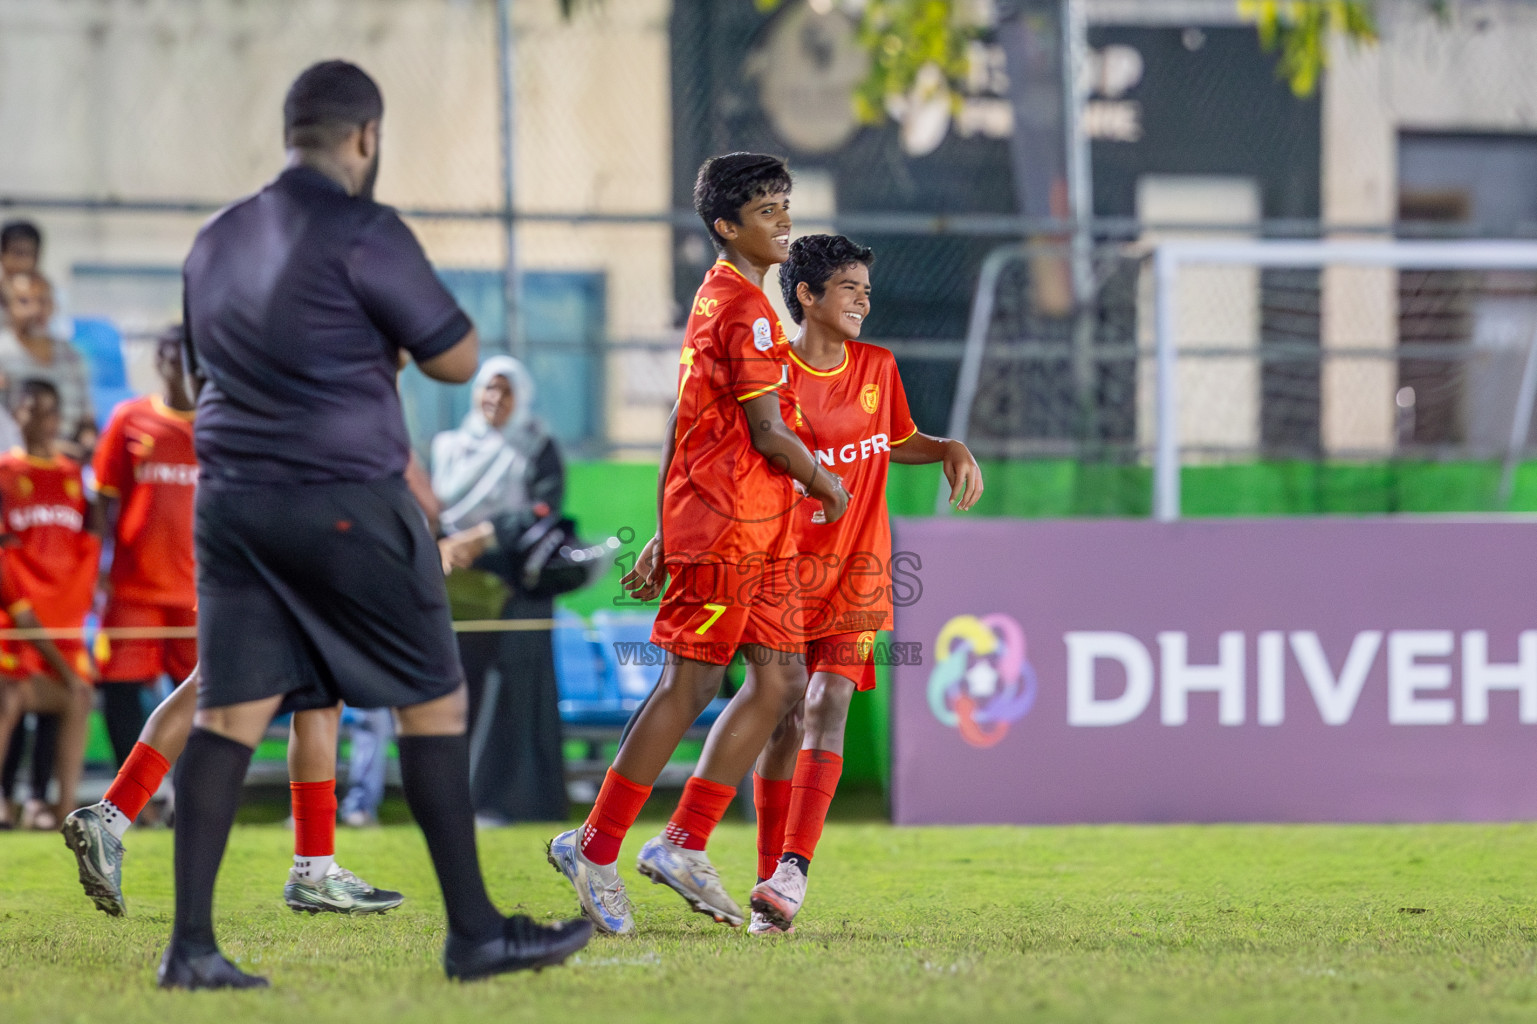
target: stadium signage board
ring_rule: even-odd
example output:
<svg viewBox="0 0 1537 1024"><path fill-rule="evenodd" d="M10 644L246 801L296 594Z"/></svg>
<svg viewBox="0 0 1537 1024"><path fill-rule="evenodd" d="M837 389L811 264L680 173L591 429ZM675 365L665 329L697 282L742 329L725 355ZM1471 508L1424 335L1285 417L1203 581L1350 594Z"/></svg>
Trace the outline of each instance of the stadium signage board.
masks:
<svg viewBox="0 0 1537 1024"><path fill-rule="evenodd" d="M1537 606L1537 522L1520 520L1318 519L1201 522L980 520L952 518L896 521L895 548L913 561L922 589L895 610L896 639L923 642L923 663L893 666L893 811L900 823L1026 823L1138 821L1416 821L1537 819Z"/></svg>

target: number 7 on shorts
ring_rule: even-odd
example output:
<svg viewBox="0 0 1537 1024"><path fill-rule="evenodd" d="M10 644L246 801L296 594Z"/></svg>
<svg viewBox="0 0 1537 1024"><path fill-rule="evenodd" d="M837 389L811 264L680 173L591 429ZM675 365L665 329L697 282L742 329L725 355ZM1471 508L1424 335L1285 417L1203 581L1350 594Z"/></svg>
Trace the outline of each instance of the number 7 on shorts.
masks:
<svg viewBox="0 0 1537 1024"><path fill-rule="evenodd" d="M712 625L716 622L727 609L726 605L720 604L706 603L702 607L711 613L704 623L695 630L696 635L704 635Z"/></svg>

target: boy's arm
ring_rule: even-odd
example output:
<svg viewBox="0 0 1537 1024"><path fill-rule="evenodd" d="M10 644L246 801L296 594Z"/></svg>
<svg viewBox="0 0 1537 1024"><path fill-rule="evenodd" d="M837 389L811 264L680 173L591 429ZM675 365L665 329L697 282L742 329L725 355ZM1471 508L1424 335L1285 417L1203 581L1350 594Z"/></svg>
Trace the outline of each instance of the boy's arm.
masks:
<svg viewBox="0 0 1537 1024"><path fill-rule="evenodd" d="M959 510L966 511L972 508L983 492L983 482L980 467L965 445L960 441L932 436L919 432L891 448L891 459L894 463L916 465L942 463L945 476L951 487L950 502Z"/></svg>
<svg viewBox="0 0 1537 1024"><path fill-rule="evenodd" d="M780 398L776 392L771 391L741 402L741 407L747 418L753 446L776 470L785 473L805 487L809 495L822 503L826 523L834 523L846 510L849 497L840 477L819 466L815 458L797 435L783 422L780 411Z"/></svg>
<svg viewBox="0 0 1537 1024"><path fill-rule="evenodd" d="M26 641L38 650L43 658L70 690L88 689L88 685L62 655L54 641L46 637L37 637ZM12 608L10 614L18 629L39 630L44 629L29 606L22 605Z"/></svg>
<svg viewBox="0 0 1537 1024"><path fill-rule="evenodd" d="M97 500L88 502L86 512L86 531L100 538L107 536L107 529L110 523L115 530L115 517L110 517L109 511L107 507L112 500L104 495L100 495Z"/></svg>

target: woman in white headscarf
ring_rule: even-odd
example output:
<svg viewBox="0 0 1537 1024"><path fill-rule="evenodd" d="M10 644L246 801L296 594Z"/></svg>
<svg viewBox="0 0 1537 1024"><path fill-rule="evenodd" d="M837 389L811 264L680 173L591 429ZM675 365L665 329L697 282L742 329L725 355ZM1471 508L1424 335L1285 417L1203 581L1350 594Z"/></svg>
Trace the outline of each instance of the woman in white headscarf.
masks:
<svg viewBox="0 0 1537 1024"><path fill-rule="evenodd" d="M560 512L564 487L563 464L556 444L533 411L534 384L524 365L508 356L488 358L474 380L472 407L459 429L439 434L432 443L431 487L439 502L445 562L455 564L448 583L456 618L551 619L553 600L521 594L518 581L498 578L483 570L483 562L453 554L484 551L484 542L463 543L490 535L515 537L543 517ZM549 630L459 634L460 650L469 688L472 796L479 819L488 824L522 821L565 821L567 811L557 685Z"/></svg>

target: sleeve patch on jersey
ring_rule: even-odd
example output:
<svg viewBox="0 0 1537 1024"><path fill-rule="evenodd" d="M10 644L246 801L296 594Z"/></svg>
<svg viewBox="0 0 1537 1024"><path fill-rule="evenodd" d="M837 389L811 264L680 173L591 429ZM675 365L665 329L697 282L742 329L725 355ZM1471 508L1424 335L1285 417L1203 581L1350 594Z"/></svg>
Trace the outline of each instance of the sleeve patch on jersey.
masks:
<svg viewBox="0 0 1537 1024"><path fill-rule="evenodd" d="M771 329L768 319L763 316L753 322L754 347L760 351L769 351L773 345L773 341Z"/></svg>

